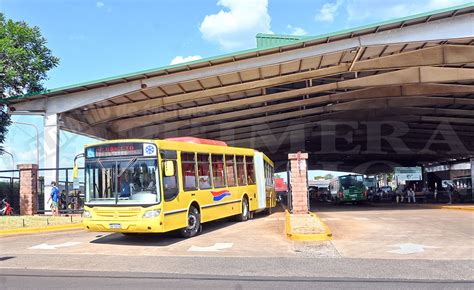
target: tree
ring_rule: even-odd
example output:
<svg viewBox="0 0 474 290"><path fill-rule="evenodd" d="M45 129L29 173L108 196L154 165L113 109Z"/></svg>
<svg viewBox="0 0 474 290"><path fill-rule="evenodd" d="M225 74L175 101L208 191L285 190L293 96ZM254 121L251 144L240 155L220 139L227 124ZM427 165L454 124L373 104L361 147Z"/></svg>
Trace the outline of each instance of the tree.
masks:
<svg viewBox="0 0 474 290"><path fill-rule="evenodd" d="M10 19L6 20L4 14L0 12L0 87L1 99L4 99L12 96L35 93L44 90L42 82L47 79L47 72L58 65L59 61L57 57L53 56L51 50L46 47L46 39L42 36L39 27L29 27L26 22L21 21L17 22ZM10 117L6 112L5 102L0 100L0 144L3 144L10 122ZM2 148L0 148L0 155L2 152Z"/></svg>
<svg viewBox="0 0 474 290"><path fill-rule="evenodd" d="M324 178L325 180L329 180L333 179L334 176L331 174L329 173L325 175Z"/></svg>

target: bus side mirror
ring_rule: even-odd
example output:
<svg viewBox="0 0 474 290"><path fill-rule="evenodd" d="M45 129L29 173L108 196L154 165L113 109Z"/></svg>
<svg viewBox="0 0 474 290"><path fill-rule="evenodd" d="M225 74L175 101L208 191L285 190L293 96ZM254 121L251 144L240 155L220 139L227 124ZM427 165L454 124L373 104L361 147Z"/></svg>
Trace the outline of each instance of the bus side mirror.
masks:
<svg viewBox="0 0 474 290"><path fill-rule="evenodd" d="M164 176L166 177L170 177L175 175L174 162L170 160L165 160L167 161L163 161L163 166Z"/></svg>

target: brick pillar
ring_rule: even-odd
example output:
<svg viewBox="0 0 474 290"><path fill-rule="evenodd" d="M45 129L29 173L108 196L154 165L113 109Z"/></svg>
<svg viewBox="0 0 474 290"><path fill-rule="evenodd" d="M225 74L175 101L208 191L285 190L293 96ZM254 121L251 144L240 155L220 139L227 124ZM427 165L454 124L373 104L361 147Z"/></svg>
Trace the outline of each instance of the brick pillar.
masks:
<svg viewBox="0 0 474 290"><path fill-rule="evenodd" d="M308 153L291 153L287 156L290 162L290 178L292 194L292 209L294 214L308 213L308 199L307 176L307 165Z"/></svg>
<svg viewBox="0 0 474 290"><path fill-rule="evenodd" d="M20 215L32 215L37 213L37 183L38 165L34 164L20 164L16 166L20 171Z"/></svg>

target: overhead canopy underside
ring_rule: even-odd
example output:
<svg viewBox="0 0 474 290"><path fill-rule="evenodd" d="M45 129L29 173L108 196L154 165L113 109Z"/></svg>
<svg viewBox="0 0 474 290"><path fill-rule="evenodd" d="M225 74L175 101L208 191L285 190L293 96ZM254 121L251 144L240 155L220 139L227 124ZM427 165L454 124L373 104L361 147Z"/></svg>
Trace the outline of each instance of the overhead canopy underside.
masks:
<svg viewBox="0 0 474 290"><path fill-rule="evenodd" d="M256 148L266 153L279 165L284 165L288 152L303 151L310 152L310 167L365 172L382 171L396 165L411 165L474 156L474 28L473 6L466 5L455 9L422 15L331 35L305 38L283 45L252 50L89 83L45 92L26 97L10 99L11 112L59 113L61 129L106 139L127 138L159 138L189 136L222 140L231 145Z"/></svg>

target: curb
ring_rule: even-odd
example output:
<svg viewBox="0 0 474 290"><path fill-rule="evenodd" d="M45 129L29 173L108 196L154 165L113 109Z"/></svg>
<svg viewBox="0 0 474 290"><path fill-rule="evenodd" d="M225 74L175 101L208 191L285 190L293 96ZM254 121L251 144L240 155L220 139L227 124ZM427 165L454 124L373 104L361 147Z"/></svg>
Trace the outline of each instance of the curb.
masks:
<svg viewBox="0 0 474 290"><path fill-rule="evenodd" d="M45 227L25 228L10 229L4 230L0 230L0 236L3 235L25 234L29 234L45 232L69 230L82 229L83 227L82 223L78 224L58 225L47 226Z"/></svg>
<svg viewBox="0 0 474 290"><path fill-rule="evenodd" d="M467 211L474 211L474 207L470 207L454 206L433 206L433 208L440 209L458 210Z"/></svg>
<svg viewBox="0 0 474 290"><path fill-rule="evenodd" d="M419 205L424 208L439 209L444 209L457 210L470 211L474 211L474 206L468 206L450 205L430 205L426 204L428 205Z"/></svg>
<svg viewBox="0 0 474 290"><path fill-rule="evenodd" d="M285 233L288 238L292 240L299 241L320 241L331 240L332 238L332 234L328 226L314 213L310 212L309 214L320 221L323 226L325 230L325 232L324 233L316 234L298 234L292 233L290 221L290 214L288 210L285 210Z"/></svg>

